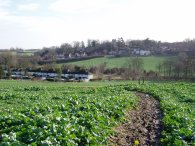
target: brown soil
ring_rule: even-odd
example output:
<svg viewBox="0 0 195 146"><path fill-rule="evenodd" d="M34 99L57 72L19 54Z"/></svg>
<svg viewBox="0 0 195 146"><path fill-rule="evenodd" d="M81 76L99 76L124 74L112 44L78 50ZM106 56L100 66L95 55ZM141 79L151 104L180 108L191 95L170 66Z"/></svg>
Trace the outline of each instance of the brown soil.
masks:
<svg viewBox="0 0 195 146"><path fill-rule="evenodd" d="M133 145L146 146L159 146L160 134L162 130L162 121L161 123L162 116L162 112L160 111L159 102L150 96L146 94L140 93L136 93L136 94L140 99L139 105L136 109L128 111L126 114L126 118L125 116L126 121L124 124L120 125L114 129L116 133L114 136L110 136L109 143L109 145L131 146Z"/></svg>

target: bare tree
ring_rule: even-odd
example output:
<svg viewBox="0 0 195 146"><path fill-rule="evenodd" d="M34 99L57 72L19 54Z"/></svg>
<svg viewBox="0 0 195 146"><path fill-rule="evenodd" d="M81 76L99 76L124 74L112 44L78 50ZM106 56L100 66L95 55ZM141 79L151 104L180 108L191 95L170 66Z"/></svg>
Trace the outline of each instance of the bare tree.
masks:
<svg viewBox="0 0 195 146"><path fill-rule="evenodd" d="M61 67L56 67L55 70L57 74L59 79L61 79L62 71Z"/></svg>
<svg viewBox="0 0 195 146"><path fill-rule="evenodd" d="M136 57L132 59L132 69L134 72L141 73L143 70L143 64L144 64L142 59L138 57Z"/></svg>
<svg viewBox="0 0 195 146"><path fill-rule="evenodd" d="M174 63L173 61L173 71L176 78L180 78L182 76L182 72L184 68L184 66L183 62L179 61L175 61Z"/></svg>
<svg viewBox="0 0 195 146"><path fill-rule="evenodd" d="M102 76L106 67L106 63L101 63L103 64L100 64L95 67L95 71L97 78L102 78Z"/></svg>
<svg viewBox="0 0 195 146"><path fill-rule="evenodd" d="M2 64L4 68L4 69L8 70L7 69L11 67L15 67L17 63L17 59L16 54L11 53L13 52L8 51L6 52L4 52L0 54L0 64Z"/></svg>
<svg viewBox="0 0 195 146"><path fill-rule="evenodd" d="M4 76L4 71L2 65L0 65L0 78L1 80Z"/></svg>
<svg viewBox="0 0 195 146"><path fill-rule="evenodd" d="M143 73L143 60L141 58L137 57L136 57L132 59L131 58L127 60L127 62L125 64L126 68L124 73L123 74L123 78L125 79L129 79L133 78L131 79L136 79L141 77Z"/></svg>
<svg viewBox="0 0 195 146"><path fill-rule="evenodd" d="M166 62L165 60L163 64L164 68L164 76L166 76L171 77L174 66L173 65L174 62L171 60L166 60Z"/></svg>
<svg viewBox="0 0 195 146"><path fill-rule="evenodd" d="M159 63L156 67L159 74L161 74L163 69L163 64L161 63Z"/></svg>

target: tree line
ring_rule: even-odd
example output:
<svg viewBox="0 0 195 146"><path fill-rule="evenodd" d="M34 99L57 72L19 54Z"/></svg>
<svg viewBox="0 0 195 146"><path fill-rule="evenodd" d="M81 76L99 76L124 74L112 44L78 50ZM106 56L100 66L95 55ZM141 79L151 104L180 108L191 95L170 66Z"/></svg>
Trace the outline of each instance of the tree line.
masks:
<svg viewBox="0 0 195 146"><path fill-rule="evenodd" d="M147 38L143 40L124 40L122 37L117 39L113 39L110 41L105 41L93 40L89 39L86 44L83 41L79 42L80 41L75 41L71 43L64 43L59 46L45 47L42 49L36 52L35 55L45 59L46 60L50 59L51 60L55 60L55 56L61 54L65 55L63 56L69 56L67 55L72 54L84 52L88 55L90 56L95 54L107 55L110 51L118 52L122 50L126 51L125 54L128 55L132 55L133 50L146 50L151 52L151 54L156 55L178 55L180 52L191 51L195 50L195 40L193 39L194 40L187 39L181 42L174 42L172 43L168 42L164 42L153 40Z"/></svg>
<svg viewBox="0 0 195 146"><path fill-rule="evenodd" d="M121 49L126 49L130 51L133 48L140 48L152 51L157 53L155 54L159 54L160 49L162 54L164 49L173 53L176 59L167 60L158 64L155 71L145 71L143 67L144 63L142 59L138 56L134 56L134 59L128 60L125 68L121 67L117 68L107 68L107 63L100 64L90 68L87 68L83 66L69 65L64 65L62 66L56 65L55 61L52 62L54 63L42 65L41 68L45 70L52 70L57 72L72 71L87 71L96 74L98 78L102 78L103 75L111 75L115 74L119 76L124 79L132 79L145 78L156 79L160 78L178 79L185 79L194 78L195 72L195 40L186 40L182 42L170 43L161 42L148 39L142 40L130 40L124 41L122 37L118 39L114 39L111 41L103 41L101 42L97 40L88 40L87 45L83 42L75 42L72 44L67 43L63 44L59 47L54 47L44 48L35 53L33 56L19 56L13 53L13 49L9 51L0 52L0 78L2 78L4 74L4 70L6 70L10 76L12 68L19 68L24 71L28 68L40 68L38 63L43 56L47 56L49 58L53 58L56 53L58 54L62 53L69 54L70 52L85 51L90 54L90 53L99 52L106 53L106 51L117 51ZM170 51L169 48L173 48Z"/></svg>
<svg viewBox="0 0 195 146"><path fill-rule="evenodd" d="M187 79L194 78L195 76L195 52L193 51L189 53L188 54L183 52L178 54L178 55L175 59L169 60L167 60L161 63L157 66L158 73L163 76L168 78L177 79Z"/></svg>
<svg viewBox="0 0 195 146"><path fill-rule="evenodd" d="M186 79L194 79L195 77L195 53L194 51L189 53L182 52L180 53L176 56L169 60L160 63L156 66L156 70L150 71L148 71L144 70L144 61L139 57L133 57L129 58L124 66L126 67L110 68L108 68L106 62L92 67L86 68L85 66L81 66L66 64L59 66L58 64L54 63L49 64L45 64L41 66L38 65L38 60L39 59L34 56L26 57L19 57L14 54L10 52L1 53L0 56L0 78L3 78L5 69L10 77L11 73L11 69L19 69L25 72L26 71L30 68L31 69L43 70L48 71L56 72L59 74L65 72L90 72L96 75L96 77L101 79L102 77L106 75L113 76L113 75L120 76L121 79L129 79L133 80L140 79L146 79L153 80L162 79L160 80L169 79L173 80Z"/></svg>

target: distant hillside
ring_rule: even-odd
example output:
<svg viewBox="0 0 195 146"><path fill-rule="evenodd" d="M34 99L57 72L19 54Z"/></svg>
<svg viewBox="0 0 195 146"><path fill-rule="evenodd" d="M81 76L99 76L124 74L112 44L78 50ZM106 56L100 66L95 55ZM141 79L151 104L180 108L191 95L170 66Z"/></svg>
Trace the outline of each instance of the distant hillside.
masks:
<svg viewBox="0 0 195 146"><path fill-rule="evenodd" d="M56 61L65 62L68 60L85 58L90 57L99 56L119 56L123 57L128 56L150 56L148 55L160 56L160 55L164 56L168 55L169 56L176 56L181 53L185 53L188 55L192 55L190 54L195 53L195 40L188 40L181 42L174 42L174 43L151 40L148 38L144 40L126 40L126 42L123 38L119 38L117 39L112 39L112 41L110 41L88 40L86 45L84 42L75 41L71 44L67 43L65 43L60 46L45 47L35 53L34 54L39 58L40 64L48 63Z"/></svg>
<svg viewBox="0 0 195 146"><path fill-rule="evenodd" d="M106 65L108 68L121 67L125 67L129 64L126 62L131 61L132 57L112 57L114 58L100 57L102 58L97 58L81 61L74 61L72 62L59 64L59 65L68 64L76 65L80 66L84 66L88 68L91 67L93 67L99 64L107 62L106 63L108 64ZM172 59L176 58L173 56L149 56L145 57L139 57L143 59L144 65L144 69L147 71L153 70L154 71L156 70L156 66L160 63L161 63L166 60Z"/></svg>
<svg viewBox="0 0 195 146"><path fill-rule="evenodd" d="M13 55L22 56L33 56L35 52L40 51L37 49L31 49L29 50L0 50L0 55L2 53L9 52Z"/></svg>

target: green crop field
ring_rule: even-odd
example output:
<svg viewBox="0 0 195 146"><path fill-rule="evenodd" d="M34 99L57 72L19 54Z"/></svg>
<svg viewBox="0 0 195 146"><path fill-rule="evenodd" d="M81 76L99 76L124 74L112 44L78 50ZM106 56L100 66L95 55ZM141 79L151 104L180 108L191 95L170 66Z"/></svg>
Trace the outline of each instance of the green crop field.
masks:
<svg viewBox="0 0 195 146"><path fill-rule="evenodd" d="M136 91L146 93L152 95L155 99L160 101L160 107L163 113L163 122L164 128L161 134L161 138L160 143L163 145L195 145L195 83L152 83L138 84L135 82L119 82L115 81L109 82L70 83L54 83L42 82L20 81L10 81L0 80L0 145L30 145L34 146L39 145L66 145L70 146L75 145L107 145L109 135L113 135L113 128L120 123L124 123L125 121L124 115L126 110L136 108L139 102L139 98L133 93Z"/></svg>
<svg viewBox="0 0 195 146"><path fill-rule="evenodd" d="M88 68L89 67L93 67L99 64L107 62L106 63L108 68L121 67L126 67L128 64L128 62L131 62L132 57L119 57L115 58L101 57L102 58L88 59L90 60L78 61L72 62L66 64L71 64L80 66L84 66ZM144 69L148 71L151 70L155 71L156 70L156 66L160 63L161 63L166 60L173 59L176 57L172 56L148 56L146 57L141 57L139 58L143 59L144 65Z"/></svg>

